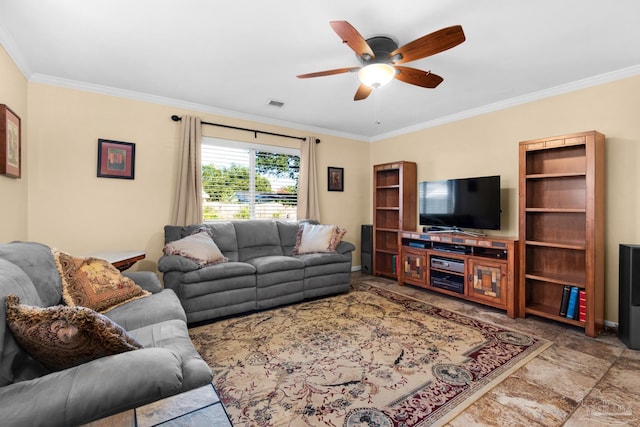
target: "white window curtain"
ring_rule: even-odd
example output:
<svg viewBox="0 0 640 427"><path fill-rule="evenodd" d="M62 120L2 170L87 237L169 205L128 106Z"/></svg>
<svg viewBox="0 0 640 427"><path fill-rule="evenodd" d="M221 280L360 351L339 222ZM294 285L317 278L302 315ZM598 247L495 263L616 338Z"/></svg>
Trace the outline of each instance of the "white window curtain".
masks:
<svg viewBox="0 0 640 427"><path fill-rule="evenodd" d="M172 217L172 225L185 225L198 224L202 222L202 195L201 172L201 150L200 148L202 136L201 127L201 119L196 117L188 116L183 116L181 120L181 131L180 158L178 166L178 179L174 201L174 207Z"/></svg>
<svg viewBox="0 0 640 427"><path fill-rule="evenodd" d="M298 191L298 206L297 217L300 219L310 219L320 222L320 213L318 197L318 187L316 155L316 137L310 136L301 142L300 159L300 171Z"/></svg>

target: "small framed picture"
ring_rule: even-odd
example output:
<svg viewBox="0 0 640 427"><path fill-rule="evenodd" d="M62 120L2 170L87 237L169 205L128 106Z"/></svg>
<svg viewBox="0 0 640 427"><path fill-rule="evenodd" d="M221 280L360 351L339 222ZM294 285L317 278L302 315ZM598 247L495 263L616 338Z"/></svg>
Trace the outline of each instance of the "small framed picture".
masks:
<svg viewBox="0 0 640 427"><path fill-rule="evenodd" d="M334 167L328 167L328 191L344 191L344 168Z"/></svg>
<svg viewBox="0 0 640 427"><path fill-rule="evenodd" d="M21 120L10 108L3 104L0 104L0 174L15 178L21 178Z"/></svg>
<svg viewBox="0 0 640 427"><path fill-rule="evenodd" d="M97 177L128 179L134 179L135 163L135 144L133 143L114 141L99 138L98 143L97 172Z"/></svg>

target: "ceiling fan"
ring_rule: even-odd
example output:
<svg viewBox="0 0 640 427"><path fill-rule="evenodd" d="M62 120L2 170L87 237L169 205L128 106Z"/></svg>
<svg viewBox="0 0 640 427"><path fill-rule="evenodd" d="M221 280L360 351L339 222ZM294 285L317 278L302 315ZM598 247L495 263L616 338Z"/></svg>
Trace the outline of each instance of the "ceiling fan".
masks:
<svg viewBox="0 0 640 427"><path fill-rule="evenodd" d="M325 76L350 72L358 72L358 76L361 83L354 96L355 101L367 98L374 89L384 85L394 78L406 83L428 88L434 88L442 82L443 78L428 71L398 65L430 56L452 48L465 41L465 36L461 26L453 26L444 28L419 38L400 47L391 37L377 36L365 40L357 30L346 21L331 21L330 25L337 34L356 54L362 65L361 67L349 67L298 75L297 78L308 78Z"/></svg>

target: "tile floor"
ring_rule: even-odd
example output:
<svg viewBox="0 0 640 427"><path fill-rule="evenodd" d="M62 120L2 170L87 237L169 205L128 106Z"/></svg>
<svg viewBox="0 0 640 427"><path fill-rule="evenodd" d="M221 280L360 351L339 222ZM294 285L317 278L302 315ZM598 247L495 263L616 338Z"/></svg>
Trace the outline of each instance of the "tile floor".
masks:
<svg viewBox="0 0 640 427"><path fill-rule="evenodd" d="M390 286L396 291L428 302L434 305L491 322L552 341L553 345L495 387L450 422L447 427L494 426L554 426L575 427L640 426L640 351L627 349L614 334L605 332L595 339L586 337L581 329L538 318L510 319L501 311L437 294L412 286L398 286L395 282L353 272L352 282L372 280ZM184 426L232 426L213 387L208 386L89 424L93 427L124 426L138 427L155 426L171 427Z"/></svg>

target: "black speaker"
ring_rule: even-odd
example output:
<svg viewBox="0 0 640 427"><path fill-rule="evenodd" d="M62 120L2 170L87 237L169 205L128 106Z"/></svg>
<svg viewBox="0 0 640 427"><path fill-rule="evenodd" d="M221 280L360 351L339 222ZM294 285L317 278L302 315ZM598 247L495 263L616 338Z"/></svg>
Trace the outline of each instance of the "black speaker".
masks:
<svg viewBox="0 0 640 427"><path fill-rule="evenodd" d="M632 349L640 350L640 245L630 245L620 244L619 265L619 314L618 337L626 346Z"/></svg>
<svg viewBox="0 0 640 427"><path fill-rule="evenodd" d="M361 272L365 274L372 274L372 264L373 242L373 225L366 224L361 226Z"/></svg>

